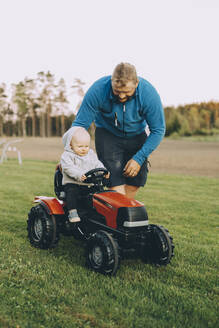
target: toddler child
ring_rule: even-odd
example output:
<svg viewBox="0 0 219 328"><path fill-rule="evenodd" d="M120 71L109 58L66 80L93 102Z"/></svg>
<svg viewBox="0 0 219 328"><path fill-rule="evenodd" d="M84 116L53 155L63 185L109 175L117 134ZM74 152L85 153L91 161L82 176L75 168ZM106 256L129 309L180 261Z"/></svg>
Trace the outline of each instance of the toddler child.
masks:
<svg viewBox="0 0 219 328"><path fill-rule="evenodd" d="M104 165L98 159L96 154L90 147L90 136L88 132L84 128L80 127L72 127L65 133L63 137L64 151L61 157L61 161L60 162L63 176L62 183L64 186L64 190L66 194L66 205L69 212L69 222L79 222L80 220L76 209L77 207L77 201L79 190L80 185L85 185L84 181L86 178L85 173L92 169L97 168L104 168ZM109 178L109 173L104 177Z"/></svg>

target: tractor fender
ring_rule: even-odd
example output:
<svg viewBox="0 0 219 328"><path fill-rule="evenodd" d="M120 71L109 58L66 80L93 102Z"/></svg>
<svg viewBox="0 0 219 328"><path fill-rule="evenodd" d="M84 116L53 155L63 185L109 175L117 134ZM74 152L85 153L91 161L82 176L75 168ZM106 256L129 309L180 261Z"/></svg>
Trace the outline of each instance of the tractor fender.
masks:
<svg viewBox="0 0 219 328"><path fill-rule="evenodd" d="M42 205L49 215L61 215L65 214L63 207L63 201L59 201L57 198L53 197L40 196L36 196L34 200L34 203L39 203Z"/></svg>

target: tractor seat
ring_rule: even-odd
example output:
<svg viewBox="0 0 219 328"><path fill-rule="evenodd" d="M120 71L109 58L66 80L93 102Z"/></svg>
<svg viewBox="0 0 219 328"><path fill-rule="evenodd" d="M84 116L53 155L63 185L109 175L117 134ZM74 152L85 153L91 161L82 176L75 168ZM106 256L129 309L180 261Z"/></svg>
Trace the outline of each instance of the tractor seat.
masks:
<svg viewBox="0 0 219 328"><path fill-rule="evenodd" d="M66 195L64 190L64 186L62 183L63 174L62 173L62 169L60 164L59 163L56 167L54 178L54 191L58 199L64 201L66 200ZM93 183L87 183L83 182L79 184L81 185L79 186L85 187L83 186L87 187L87 191L85 193L89 192L90 188L94 186ZM78 184L77 182L74 183Z"/></svg>
<svg viewBox="0 0 219 328"><path fill-rule="evenodd" d="M62 177L63 177L61 169L61 165L59 163L56 167L56 169L54 177L54 191L56 195L59 200L63 200L64 202L66 195L65 196L64 186L62 184Z"/></svg>

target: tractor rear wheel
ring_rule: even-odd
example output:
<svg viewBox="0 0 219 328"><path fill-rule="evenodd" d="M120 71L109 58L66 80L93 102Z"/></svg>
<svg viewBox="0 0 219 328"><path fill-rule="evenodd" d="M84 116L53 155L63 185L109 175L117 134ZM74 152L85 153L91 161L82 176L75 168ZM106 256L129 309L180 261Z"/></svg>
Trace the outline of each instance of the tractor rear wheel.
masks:
<svg viewBox="0 0 219 328"><path fill-rule="evenodd" d="M54 248L57 244L59 240L59 235L57 229L56 220L54 216L53 215L49 215L43 207L39 204L38 206L32 207L28 215L27 225L28 237L30 241L31 245L32 245L37 248L45 249Z"/></svg>
<svg viewBox="0 0 219 328"><path fill-rule="evenodd" d="M148 232L147 230L145 241L146 241L144 249L142 251L142 258L144 262L151 263L158 265L166 265L170 263L171 259L174 255L174 248L173 239L170 235L167 229L166 230L163 226L153 225L153 224L148 226Z"/></svg>
<svg viewBox="0 0 219 328"><path fill-rule="evenodd" d="M88 266L93 270L100 273L108 275L115 275L119 267L120 263L120 257L118 244L111 234L101 230L99 230L90 237L87 244L86 253L86 262Z"/></svg>

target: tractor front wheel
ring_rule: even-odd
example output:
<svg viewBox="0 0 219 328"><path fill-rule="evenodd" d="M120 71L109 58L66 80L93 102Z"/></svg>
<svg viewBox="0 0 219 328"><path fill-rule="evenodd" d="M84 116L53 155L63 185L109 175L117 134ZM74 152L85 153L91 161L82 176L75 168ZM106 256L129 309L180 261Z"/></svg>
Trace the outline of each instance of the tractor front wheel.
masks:
<svg viewBox="0 0 219 328"><path fill-rule="evenodd" d="M112 236L112 235L104 231L100 230L93 234L88 241L86 251L86 260L88 267L97 272L108 275L115 275L118 269L120 262L120 257L118 244Z"/></svg>
<svg viewBox="0 0 219 328"><path fill-rule="evenodd" d="M173 239L170 235L167 229L166 230L163 226L153 225L153 224L148 226L148 230L145 236L145 245L143 249L142 250L142 258L144 262L151 263L158 265L166 265L170 263L171 259L174 255L174 248Z"/></svg>

